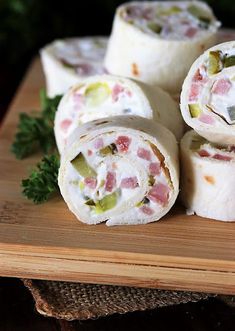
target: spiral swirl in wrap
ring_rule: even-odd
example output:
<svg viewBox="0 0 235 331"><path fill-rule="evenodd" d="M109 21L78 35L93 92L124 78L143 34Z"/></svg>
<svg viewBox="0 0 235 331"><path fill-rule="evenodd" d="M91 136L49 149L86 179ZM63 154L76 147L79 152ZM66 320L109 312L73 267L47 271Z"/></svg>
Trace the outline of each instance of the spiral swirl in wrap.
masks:
<svg viewBox="0 0 235 331"><path fill-rule="evenodd" d="M87 123L76 130L70 138L67 148L62 155L61 164L59 172L59 186L62 194L69 208L81 222L95 224L105 221L107 225L130 224L144 224L158 220L166 214L173 205L178 194L178 183L179 179L178 164L178 149L176 140L172 133L161 125L137 116L118 116L111 118L106 118Z"/></svg>

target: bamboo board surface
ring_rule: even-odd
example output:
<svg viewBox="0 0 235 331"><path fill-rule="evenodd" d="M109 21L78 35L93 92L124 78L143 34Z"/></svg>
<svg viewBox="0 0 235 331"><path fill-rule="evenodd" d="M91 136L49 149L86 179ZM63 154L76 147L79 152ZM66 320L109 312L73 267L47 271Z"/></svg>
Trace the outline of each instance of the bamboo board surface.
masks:
<svg viewBox="0 0 235 331"><path fill-rule="evenodd" d="M16 160L9 150L14 136L20 112L39 108L38 90L45 85L39 61L35 59L11 106L0 132L0 276L20 277L93 283L115 284L155 288L187 290L231 294L235 294L235 223L225 223L202 218L195 216L186 216L184 210L180 205L176 205L168 215L158 222L146 225L108 227L104 224L89 226L78 222L68 209L60 196L55 197L47 203L40 205L34 205L21 196L20 180L26 178L30 170L42 156L38 155L20 161Z"/></svg>

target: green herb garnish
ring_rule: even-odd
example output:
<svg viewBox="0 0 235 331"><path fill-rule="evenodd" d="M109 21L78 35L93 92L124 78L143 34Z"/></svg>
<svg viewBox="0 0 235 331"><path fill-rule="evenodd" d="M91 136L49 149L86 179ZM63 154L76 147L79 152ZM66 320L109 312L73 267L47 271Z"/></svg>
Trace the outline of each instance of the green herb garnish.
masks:
<svg viewBox="0 0 235 331"><path fill-rule="evenodd" d="M36 151L40 149L46 154L52 151L56 148L56 145L54 135L54 129L53 131L55 113L62 96L57 96L53 98L48 98L43 90L40 93L41 107L42 111L36 116L30 115L26 113L21 113L19 119L18 130L15 136L14 142L11 147L11 151L15 154L16 158L22 159L28 156Z"/></svg>
<svg viewBox="0 0 235 331"><path fill-rule="evenodd" d="M54 154L49 156L44 156L40 163L37 164L37 169L33 170L30 175L28 179L22 180L23 194L25 196L30 200L31 200L36 204L44 202L48 200L53 193L59 192L58 182L57 181L59 165L59 157Z"/></svg>

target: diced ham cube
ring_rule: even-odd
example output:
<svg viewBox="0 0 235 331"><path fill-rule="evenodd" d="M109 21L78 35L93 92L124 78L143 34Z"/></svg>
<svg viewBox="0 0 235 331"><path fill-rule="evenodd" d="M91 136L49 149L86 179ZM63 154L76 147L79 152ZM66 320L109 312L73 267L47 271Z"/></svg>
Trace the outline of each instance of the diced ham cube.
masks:
<svg viewBox="0 0 235 331"><path fill-rule="evenodd" d="M193 27L190 27L186 30L185 35L186 36L190 38L193 38L196 34L198 31L198 29Z"/></svg>
<svg viewBox="0 0 235 331"><path fill-rule="evenodd" d="M128 150L129 146L131 142L131 139L129 137L125 136L119 136L116 141L116 145L117 145L118 152L121 152L126 153Z"/></svg>
<svg viewBox="0 0 235 331"><path fill-rule="evenodd" d="M191 86L191 88L189 94L189 102L191 102L196 101L198 97L202 86L200 85L202 84L194 83Z"/></svg>
<svg viewBox="0 0 235 331"><path fill-rule="evenodd" d="M92 65L88 63L80 63L76 65L76 72L78 75L85 76L91 75L94 71L94 69Z"/></svg>
<svg viewBox="0 0 235 331"><path fill-rule="evenodd" d="M95 189L97 184L97 179L93 177L88 177L84 179L84 184L91 189Z"/></svg>
<svg viewBox="0 0 235 331"><path fill-rule="evenodd" d="M119 84L115 84L114 88L113 86L112 94L112 98L113 102L114 102L118 101L119 97L120 94L124 91L124 87Z"/></svg>
<svg viewBox="0 0 235 331"><path fill-rule="evenodd" d="M88 156L90 156L94 153L90 150L87 151Z"/></svg>
<svg viewBox="0 0 235 331"><path fill-rule="evenodd" d="M202 81L203 79L203 77L200 72L200 68L199 70L198 68L192 79L193 83L194 82Z"/></svg>
<svg viewBox="0 0 235 331"><path fill-rule="evenodd" d="M210 153L205 150L202 150L198 151L198 154L202 157L209 157L210 155Z"/></svg>
<svg viewBox="0 0 235 331"><path fill-rule="evenodd" d="M140 207L140 209L144 214L148 215L152 215L154 213L153 209L150 208L150 207L143 205L144 206Z"/></svg>
<svg viewBox="0 0 235 331"><path fill-rule="evenodd" d="M109 192L111 192L116 185L116 174L117 173L108 171L106 177L105 186L105 190Z"/></svg>
<svg viewBox="0 0 235 331"><path fill-rule="evenodd" d="M169 188L167 185L160 183L156 183L151 189L148 194L148 198L152 201L156 203L160 204L164 206L168 201L170 189Z"/></svg>
<svg viewBox="0 0 235 331"><path fill-rule="evenodd" d="M212 89L212 93L220 95L226 95L229 91L232 86L232 84L230 80L222 78L222 79L217 80L214 84Z"/></svg>
<svg viewBox="0 0 235 331"><path fill-rule="evenodd" d="M215 154L214 156L213 154L213 158L219 160L228 161L232 160L232 157L231 157L224 155L219 154Z"/></svg>
<svg viewBox="0 0 235 331"><path fill-rule="evenodd" d="M120 187L122 188L129 189L133 189L139 186L138 183L137 177L135 176L136 177L131 177L123 178L121 181Z"/></svg>
<svg viewBox="0 0 235 331"><path fill-rule="evenodd" d="M152 160L151 159L151 152L148 150L144 148L138 148L137 153L138 157L139 157L148 161Z"/></svg>
<svg viewBox="0 0 235 331"><path fill-rule="evenodd" d="M71 127L72 121L69 119L65 119L60 123L60 127L63 132L64 133L66 134L68 132L70 125Z"/></svg>
<svg viewBox="0 0 235 331"><path fill-rule="evenodd" d="M210 124L210 125L214 124L215 120L214 119L211 115L203 114L201 116L200 114L199 121L200 121L206 124Z"/></svg>
<svg viewBox="0 0 235 331"><path fill-rule="evenodd" d="M104 144L103 139L101 138L97 138L94 142L94 148L99 149L103 148Z"/></svg>
<svg viewBox="0 0 235 331"><path fill-rule="evenodd" d="M155 176L160 174L161 170L160 163L155 162L151 162L149 166L149 169L150 175Z"/></svg>

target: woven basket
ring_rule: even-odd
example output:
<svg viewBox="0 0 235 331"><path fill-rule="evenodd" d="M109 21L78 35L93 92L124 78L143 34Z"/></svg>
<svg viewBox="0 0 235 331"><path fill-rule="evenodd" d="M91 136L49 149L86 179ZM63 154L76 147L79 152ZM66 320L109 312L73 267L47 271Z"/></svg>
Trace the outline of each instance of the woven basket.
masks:
<svg viewBox="0 0 235 331"><path fill-rule="evenodd" d="M152 289L118 286L90 284L72 283L52 281L28 280L23 280L24 284L31 292L36 303L36 308L38 312L46 316L53 317L60 319L70 320L79 320L94 319L116 313L123 314L128 312L139 311L190 302L194 302L208 298L208 294L188 292L172 291Z"/></svg>

